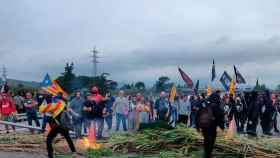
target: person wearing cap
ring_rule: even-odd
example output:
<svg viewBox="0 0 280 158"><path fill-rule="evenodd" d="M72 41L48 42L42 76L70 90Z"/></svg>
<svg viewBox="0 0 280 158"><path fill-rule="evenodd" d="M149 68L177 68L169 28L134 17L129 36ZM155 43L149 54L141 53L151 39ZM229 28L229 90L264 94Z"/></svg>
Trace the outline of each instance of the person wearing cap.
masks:
<svg viewBox="0 0 280 158"><path fill-rule="evenodd" d="M69 129L65 128L63 124L63 122L61 122L62 114L64 111L66 107L65 99L62 97L62 93L59 93L57 96L53 97L52 102L46 105L42 104L39 109L40 112L43 113L50 113L52 117L51 118L49 121L49 122L51 129L48 134L47 137L46 143L47 145L48 156L49 158L53 158L53 149L52 142L56 136L60 133L66 140L72 152L73 157L77 157L76 149L72 140L69 133Z"/></svg>
<svg viewBox="0 0 280 158"><path fill-rule="evenodd" d="M93 121L94 125L95 123L96 131L97 136L96 134L97 139L101 139L102 137L104 126L104 118L106 115L105 101L104 97L100 94L99 90L95 85L91 90L91 94L89 98L90 101L93 102L94 102L92 109Z"/></svg>

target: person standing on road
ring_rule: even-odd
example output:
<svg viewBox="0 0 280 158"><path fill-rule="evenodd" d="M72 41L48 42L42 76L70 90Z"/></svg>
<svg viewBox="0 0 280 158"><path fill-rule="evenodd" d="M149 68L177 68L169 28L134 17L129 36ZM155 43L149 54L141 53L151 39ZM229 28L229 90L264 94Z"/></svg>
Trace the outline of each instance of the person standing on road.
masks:
<svg viewBox="0 0 280 158"><path fill-rule="evenodd" d="M217 134L217 127L220 127L223 131L225 127L224 113L222 108L221 105L220 91L215 91L217 92L212 93L204 104L206 106L200 106L197 112L196 123L196 128L199 132L201 131L203 135L204 139L204 158L212 158L212 154L216 140Z"/></svg>
<svg viewBox="0 0 280 158"><path fill-rule="evenodd" d="M64 128L66 122L62 122L62 114L64 113L66 106L65 100L62 96L62 93L59 93L53 100L52 102L46 105L44 105L44 104L40 106L40 112L42 113L46 113L46 112L50 113L52 117L51 118L49 121L49 122L51 129L48 134L47 136L46 145L47 143L48 158L54 158L52 142L56 136L60 133L65 138L72 153L73 157L78 157L78 154L76 153L76 149L72 140L69 133L69 129L65 127Z"/></svg>
<svg viewBox="0 0 280 158"><path fill-rule="evenodd" d="M81 95L81 92L79 91L77 91L74 98L71 100L69 105L68 109L70 112L72 116L74 128L74 130L76 138L81 138L82 136L82 125L83 121L82 116L82 111L85 100L84 99Z"/></svg>
<svg viewBox="0 0 280 158"><path fill-rule="evenodd" d="M24 113L25 112L24 105L24 98L21 92L18 92L16 96L13 97L13 98L17 112L20 113Z"/></svg>
<svg viewBox="0 0 280 158"><path fill-rule="evenodd" d="M0 95L2 96L0 97L2 97L0 101L0 112L1 120L4 121L12 122L15 120L13 120L16 114L16 109L14 104L12 100L9 96L8 94L4 93ZM5 124L6 132L9 133L9 127L10 126L6 125ZM13 125L12 127L15 133L15 128Z"/></svg>
<svg viewBox="0 0 280 158"><path fill-rule="evenodd" d="M128 96L129 107L127 108L129 109L128 112L128 129L133 131L134 130L135 130L137 125L136 116L137 118L136 105L138 99L139 101L139 96L138 93L136 97L130 96ZM140 97L141 99L141 94Z"/></svg>
<svg viewBox="0 0 280 158"><path fill-rule="evenodd" d="M32 121L34 120L37 127L40 127L40 123L38 119L37 108L37 102L34 100L31 92L27 92L26 94L26 98L24 102L24 106L26 110L26 113L29 127L30 126L32 126ZM32 130L31 132L33 132Z"/></svg>
<svg viewBox="0 0 280 158"><path fill-rule="evenodd" d="M108 127L108 131L111 131L113 122L113 104L115 100L115 99L112 95L111 97L111 93L108 92L105 97L105 105L106 111L105 120Z"/></svg>
<svg viewBox="0 0 280 158"><path fill-rule="evenodd" d="M157 118L157 120L162 121L168 121L168 117L170 112L168 100L166 96L166 94L163 90L160 94L160 97L157 101L156 99L155 106L155 111Z"/></svg>
<svg viewBox="0 0 280 158"><path fill-rule="evenodd" d="M95 130L97 135L97 139L101 139L104 127L104 118L106 115L105 100L101 94L100 93L98 87L95 87L95 86L91 89L91 93L90 100L93 102L95 102L92 109L93 117L93 122L95 125Z"/></svg>
<svg viewBox="0 0 280 158"><path fill-rule="evenodd" d="M183 123L187 126L188 126L188 122L191 111L191 105L188 99L188 96L186 95L182 97L183 98L179 100L179 105L178 110L179 116L178 121L179 123Z"/></svg>
<svg viewBox="0 0 280 158"><path fill-rule="evenodd" d="M123 127L123 130L126 131L127 131L127 124L126 122L129 111L129 104L128 99L123 95L125 95L124 91L121 90L118 95L118 96L115 101L113 107L114 110L116 114L117 125L116 126L116 131L119 131L120 124L122 123Z"/></svg>

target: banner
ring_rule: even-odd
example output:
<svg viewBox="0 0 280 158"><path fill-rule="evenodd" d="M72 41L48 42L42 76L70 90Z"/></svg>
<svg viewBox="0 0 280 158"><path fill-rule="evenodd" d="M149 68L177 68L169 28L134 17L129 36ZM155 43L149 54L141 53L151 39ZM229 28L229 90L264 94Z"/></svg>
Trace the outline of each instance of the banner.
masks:
<svg viewBox="0 0 280 158"><path fill-rule="evenodd" d="M180 68L178 66L178 71L179 71L182 78L185 82L188 88L193 88L193 82L191 78Z"/></svg>

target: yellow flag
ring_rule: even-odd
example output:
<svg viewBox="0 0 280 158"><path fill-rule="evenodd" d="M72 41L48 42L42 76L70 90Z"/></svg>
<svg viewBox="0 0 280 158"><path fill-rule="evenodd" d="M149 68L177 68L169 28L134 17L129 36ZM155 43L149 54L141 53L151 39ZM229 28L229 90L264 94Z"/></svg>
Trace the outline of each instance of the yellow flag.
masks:
<svg viewBox="0 0 280 158"><path fill-rule="evenodd" d="M229 89L229 93L230 95L234 95L235 93L235 84L233 79L232 78Z"/></svg>
<svg viewBox="0 0 280 158"><path fill-rule="evenodd" d="M212 90L211 86L208 85L207 90L207 96L210 96L212 94Z"/></svg>
<svg viewBox="0 0 280 158"><path fill-rule="evenodd" d="M174 100L176 96L177 90L176 91L176 87L177 86L173 85L172 89L171 89L169 101L172 102L174 102Z"/></svg>

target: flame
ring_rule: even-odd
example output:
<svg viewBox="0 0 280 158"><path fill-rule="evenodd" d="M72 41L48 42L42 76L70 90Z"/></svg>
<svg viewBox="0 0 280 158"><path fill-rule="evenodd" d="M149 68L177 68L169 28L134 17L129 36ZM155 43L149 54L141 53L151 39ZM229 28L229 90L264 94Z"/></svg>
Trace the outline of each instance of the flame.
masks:
<svg viewBox="0 0 280 158"><path fill-rule="evenodd" d="M97 150L101 148L101 145L96 143L90 143L90 141L86 138L83 139L85 147L89 149L92 149Z"/></svg>

